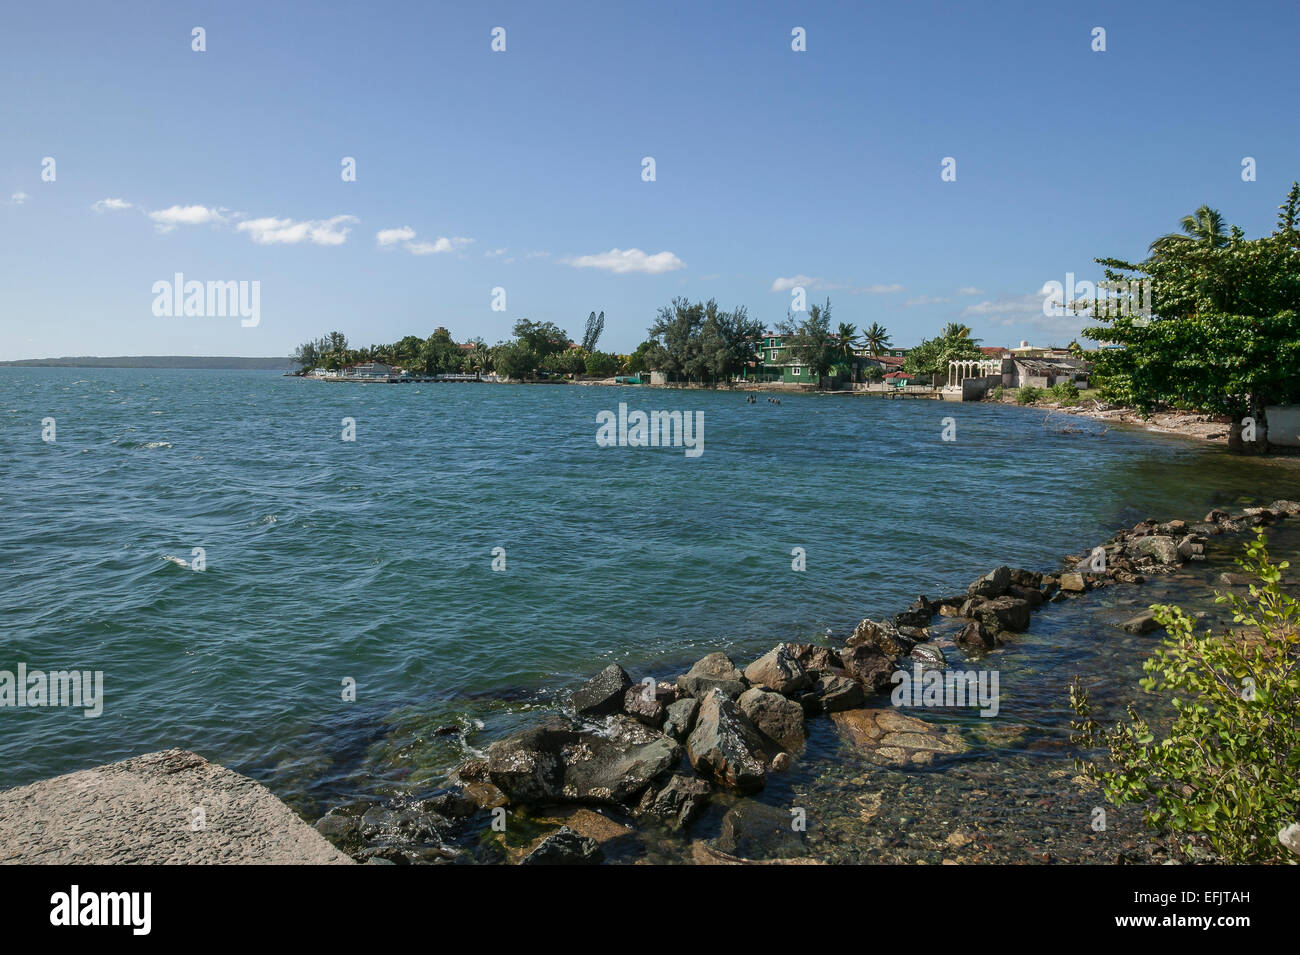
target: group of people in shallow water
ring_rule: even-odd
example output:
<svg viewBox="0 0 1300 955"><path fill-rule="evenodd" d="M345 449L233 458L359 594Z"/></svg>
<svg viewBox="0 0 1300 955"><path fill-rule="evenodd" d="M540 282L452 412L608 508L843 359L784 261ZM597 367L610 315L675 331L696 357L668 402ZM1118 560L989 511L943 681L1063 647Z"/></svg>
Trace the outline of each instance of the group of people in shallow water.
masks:
<svg viewBox="0 0 1300 955"><path fill-rule="evenodd" d="M748 404L755 404L757 401L757 397L755 393L751 393L746 396L746 400ZM775 397L769 396L767 400L770 403L780 405L781 401L779 397Z"/></svg>

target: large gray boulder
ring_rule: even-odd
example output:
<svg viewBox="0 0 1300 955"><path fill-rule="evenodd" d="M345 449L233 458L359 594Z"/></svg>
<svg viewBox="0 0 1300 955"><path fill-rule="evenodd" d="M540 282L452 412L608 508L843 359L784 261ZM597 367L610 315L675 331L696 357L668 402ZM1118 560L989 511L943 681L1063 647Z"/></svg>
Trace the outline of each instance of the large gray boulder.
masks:
<svg viewBox="0 0 1300 955"><path fill-rule="evenodd" d="M794 753L801 752L805 742L804 711L801 705L777 692L760 687L752 687L740 696L737 702L741 710L764 735L782 749Z"/></svg>
<svg viewBox="0 0 1300 955"><path fill-rule="evenodd" d="M1004 596L986 600L973 609L973 617L994 631L1006 630L1016 632L1024 632L1029 628L1031 613L1029 602L1017 597Z"/></svg>
<svg viewBox="0 0 1300 955"><path fill-rule="evenodd" d="M693 727L699 707L699 700L693 697L687 696L673 702L667 707L665 721L662 728L664 733L680 742L685 740Z"/></svg>
<svg viewBox="0 0 1300 955"><path fill-rule="evenodd" d="M998 597L1005 593L1011 582L1012 576L1011 569L1004 565L996 568L974 582L968 588L968 595L989 598Z"/></svg>
<svg viewBox="0 0 1300 955"><path fill-rule="evenodd" d="M626 672L616 664L612 663L571 695L570 699L575 711L580 715L589 716L601 716L614 714L622 709L625 694L632 681Z"/></svg>
<svg viewBox="0 0 1300 955"><path fill-rule="evenodd" d="M714 688L720 689L727 697L734 699L749 687L743 675L726 654L715 651L695 663L687 673L678 677L677 684L679 690L687 695L703 698Z"/></svg>
<svg viewBox="0 0 1300 955"><path fill-rule="evenodd" d="M733 699L729 698L717 687L702 698L695 726L688 739L687 752L692 766L703 776L723 785L742 792L751 792L761 789L766 782L767 762L764 743L759 732Z"/></svg>
<svg viewBox="0 0 1300 955"><path fill-rule="evenodd" d="M1182 561L1182 557L1179 553L1177 542L1173 537L1164 535L1152 535L1143 538L1136 542L1133 549L1137 554L1153 558L1158 564L1167 565L1179 565Z"/></svg>
<svg viewBox="0 0 1300 955"><path fill-rule="evenodd" d="M615 717L607 734L577 729L557 720L530 728L490 745L487 756L489 780L513 803L535 804L565 802L630 806L654 779L679 764L682 750L674 740L627 717Z"/></svg>
<svg viewBox="0 0 1300 955"><path fill-rule="evenodd" d="M745 668L743 675L751 686L763 686L780 694L790 695L809 686L811 681L806 671L796 656L797 649L795 644L780 644Z"/></svg>
<svg viewBox="0 0 1300 955"><path fill-rule="evenodd" d="M910 652L917 640L904 634L893 623L873 621L865 618L857 626L845 642L846 649L864 645L877 647L887 655L902 656ZM915 632L925 634L912 628Z"/></svg>

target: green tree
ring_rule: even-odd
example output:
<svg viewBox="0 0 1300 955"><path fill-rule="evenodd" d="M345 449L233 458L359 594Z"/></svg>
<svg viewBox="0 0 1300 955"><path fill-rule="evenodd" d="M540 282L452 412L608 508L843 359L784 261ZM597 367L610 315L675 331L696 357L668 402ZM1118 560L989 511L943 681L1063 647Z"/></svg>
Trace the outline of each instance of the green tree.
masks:
<svg viewBox="0 0 1300 955"><path fill-rule="evenodd" d="M1161 255L1172 247L1188 244L1194 244L1210 248L1221 248L1227 245L1230 240L1223 230L1224 221L1220 212L1204 204L1193 213L1185 216L1180 221L1181 233L1171 233L1160 237L1150 243L1149 252Z"/></svg>
<svg viewBox="0 0 1300 955"><path fill-rule="evenodd" d="M834 362L838 348L830 330L831 314L831 304L829 298L823 306L815 305L809 307L807 319L796 322L791 315L777 326L791 359L809 368L819 377L826 374Z"/></svg>
<svg viewBox="0 0 1300 955"><path fill-rule="evenodd" d="M626 369L629 375L638 375L651 370L649 355L653 355L658 345L652 340L648 340L641 343L628 358Z"/></svg>
<svg viewBox="0 0 1300 955"><path fill-rule="evenodd" d="M514 325L514 335L528 346L531 351L541 359L567 349L569 345L568 333L551 322L536 322L526 319L521 319Z"/></svg>
<svg viewBox="0 0 1300 955"><path fill-rule="evenodd" d="M949 362L953 360L979 360L984 357L978 346L978 340L968 338L968 334L951 337L940 336L933 339L923 339L919 345L909 350L904 362L904 371L925 378L931 378L935 375L947 376L949 369Z"/></svg>
<svg viewBox="0 0 1300 955"><path fill-rule="evenodd" d="M594 354L605 325L605 318L603 309L598 316L593 310L589 315L585 328L583 339L581 345L585 352L589 354Z"/></svg>
<svg viewBox="0 0 1300 955"><path fill-rule="evenodd" d="M620 365L619 356L604 352L596 351L587 356L585 364L586 374L602 378L607 378L616 374Z"/></svg>
<svg viewBox="0 0 1300 955"><path fill-rule="evenodd" d="M943 339L955 339L970 338L971 334L971 329L967 325L956 323L947 323L941 331L939 337Z"/></svg>
<svg viewBox="0 0 1300 955"><path fill-rule="evenodd" d="M1300 196L1294 183L1273 234L1249 241L1235 226L1226 244L1196 241L1165 243L1157 254L1138 264L1115 259L1099 259L1110 282L1149 282L1150 316L1135 308L1105 311L1101 302L1092 303L1092 312L1101 324L1083 329L1085 338L1122 347L1105 349L1097 355L1093 376L1106 397L1146 413L1166 406L1231 416L1230 446L1235 450L1268 451L1266 407L1300 399L1300 235L1294 228ZM1252 422L1256 440L1249 441Z"/></svg>
<svg viewBox="0 0 1300 955"><path fill-rule="evenodd" d="M869 355L877 356L883 351L891 348L891 339L885 327L873 322L871 326L863 331L863 339Z"/></svg>
<svg viewBox="0 0 1300 955"><path fill-rule="evenodd" d="M1216 601L1229 604L1238 632L1196 634L1194 620L1178 607L1156 605L1152 610L1169 635L1144 665L1143 690L1160 695L1173 712L1172 723L1162 732L1163 718L1153 725L1129 702L1126 719L1105 730L1093 716L1088 694L1076 678L1070 689L1070 703L1080 720L1072 724L1072 741L1090 749L1105 748L1110 766L1081 757L1079 771L1099 783L1106 798L1115 805L1142 804L1147 826L1174 834L1186 849L1199 833L1220 857L1235 862L1289 862L1276 834L1300 815L1300 660L1300 603L1282 591L1281 580L1288 563L1271 561L1262 532L1237 562L1253 579L1249 599L1233 594L1216 596Z"/></svg>
<svg viewBox="0 0 1300 955"><path fill-rule="evenodd" d="M497 373L512 379L523 379L532 377L540 361L536 353L524 341L512 341L495 346L493 350L493 363Z"/></svg>

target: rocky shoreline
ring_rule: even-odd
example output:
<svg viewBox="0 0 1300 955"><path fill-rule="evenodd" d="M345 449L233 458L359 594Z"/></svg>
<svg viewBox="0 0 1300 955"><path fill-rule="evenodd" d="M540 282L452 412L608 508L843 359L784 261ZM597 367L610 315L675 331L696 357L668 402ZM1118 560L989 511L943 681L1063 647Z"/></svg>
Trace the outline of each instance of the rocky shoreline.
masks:
<svg viewBox="0 0 1300 955"><path fill-rule="evenodd" d="M316 823L316 830L357 861L400 864L472 861L463 844L477 834L478 850L490 861L527 864L588 864L601 862L642 829L655 826L683 835L714 800L730 802L718 839L690 843L693 861L716 864L818 863L814 858L750 859L743 852L745 830L793 825L783 811L741 798L777 781L803 755L811 720L825 719L872 764L902 770L938 767L972 748L958 729L904 714L886 696L899 670L921 674L949 669L948 652L974 661L1029 629L1032 615L1047 604L1072 600L1104 587L1141 585L1148 579L1206 559L1206 547L1212 537L1248 532L1300 514L1300 502L1282 500L1233 514L1217 509L1198 521L1143 521L1083 553L1066 557L1063 570L1045 573L1000 565L969 585L966 592L932 600L923 595L888 620L863 620L838 647L783 642L742 668L723 652L709 653L673 681L636 680L613 663L571 693L562 712L489 745L485 755L462 763L435 793L385 802L363 801L334 808ZM1124 630L1139 635L1160 629L1147 611L1125 621Z"/></svg>

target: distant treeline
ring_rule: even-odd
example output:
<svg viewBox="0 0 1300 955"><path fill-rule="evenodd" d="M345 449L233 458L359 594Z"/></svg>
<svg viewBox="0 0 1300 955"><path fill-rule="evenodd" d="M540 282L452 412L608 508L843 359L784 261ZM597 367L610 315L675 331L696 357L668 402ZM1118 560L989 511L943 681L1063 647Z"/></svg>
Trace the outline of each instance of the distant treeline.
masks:
<svg viewBox="0 0 1300 955"><path fill-rule="evenodd" d="M175 369L278 370L287 370L292 367L291 359L278 357L160 356L124 356L120 357L70 357L5 361L0 361L0 366L38 366L53 367Z"/></svg>

